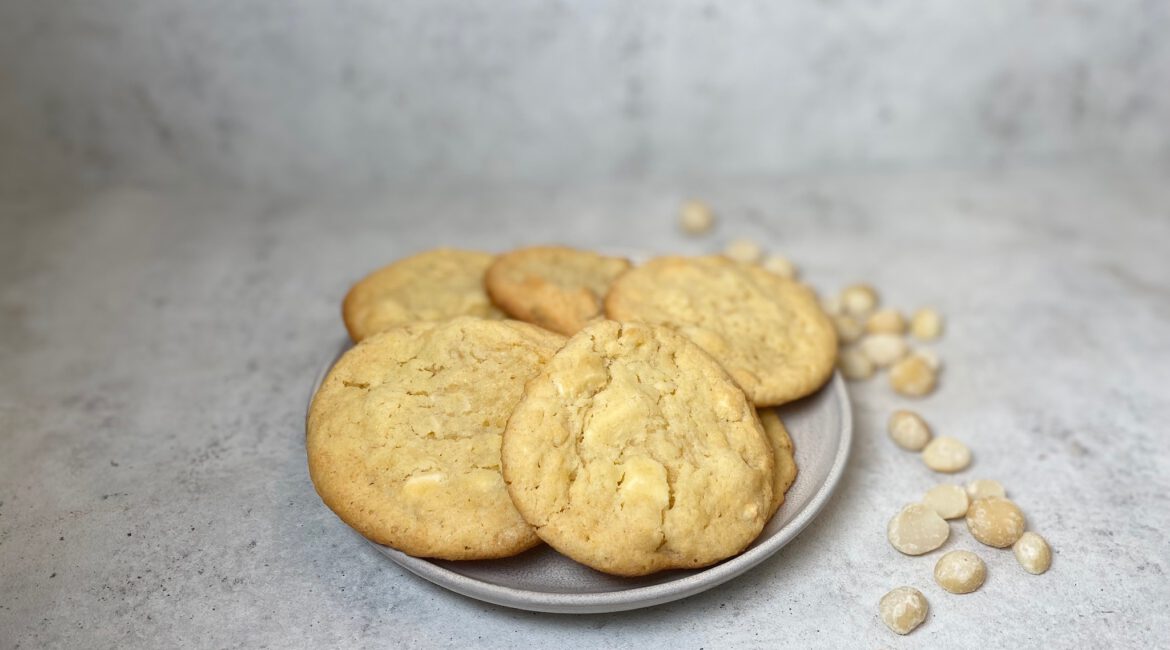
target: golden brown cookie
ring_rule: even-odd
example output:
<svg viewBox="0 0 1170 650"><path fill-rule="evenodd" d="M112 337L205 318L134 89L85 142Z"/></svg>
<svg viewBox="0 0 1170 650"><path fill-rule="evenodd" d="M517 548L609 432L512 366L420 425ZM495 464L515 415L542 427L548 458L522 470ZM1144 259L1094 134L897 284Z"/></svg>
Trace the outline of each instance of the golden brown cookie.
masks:
<svg viewBox="0 0 1170 650"><path fill-rule="evenodd" d="M665 569L702 567L739 553L758 536L770 513L774 457L754 408L737 385L717 363L690 341L666 328L643 324L599 321L576 333L529 385L508 423L502 449L503 472L513 502L542 539L565 555L596 569L618 575L642 575Z"/></svg>
<svg viewBox="0 0 1170 650"><path fill-rule="evenodd" d="M701 257L659 257L624 274L614 282L604 304L608 317L622 321L638 321L668 326L692 340L721 363L757 406L775 406L797 399L815 391L832 375L837 351L836 334L831 320L823 313L813 292L802 284L780 277L754 265L735 262L721 256Z"/></svg>
<svg viewBox="0 0 1170 650"><path fill-rule="evenodd" d="M352 340L359 341L372 334L407 322L444 320L465 315L499 320L505 316L492 305L483 287L483 275L495 257L489 253L443 248L428 251L400 260L373 272L354 285L345 297L342 308L343 319Z"/></svg>
<svg viewBox="0 0 1170 650"><path fill-rule="evenodd" d="M613 279L631 267L628 260L560 246L539 246L520 249L500 255L489 267L485 276L485 286L492 301L510 316L570 336L603 314L602 302Z"/></svg>
<svg viewBox="0 0 1170 650"><path fill-rule="evenodd" d="M499 468L501 435L514 405L519 401L525 382L537 374L563 342L563 337L525 323L461 317L450 321L410 323L369 337L344 354L328 374L312 401L308 417L306 442L310 475L320 497L339 517L369 539L416 556L457 560L508 557L536 545L540 541L510 502Z"/></svg>
<svg viewBox="0 0 1170 650"><path fill-rule="evenodd" d="M773 497L769 515L773 517L785 500L786 493L795 480L797 472L792 441L783 423L774 409L759 409L758 414L765 432L771 444L775 457L775 463L773 487Z"/></svg>

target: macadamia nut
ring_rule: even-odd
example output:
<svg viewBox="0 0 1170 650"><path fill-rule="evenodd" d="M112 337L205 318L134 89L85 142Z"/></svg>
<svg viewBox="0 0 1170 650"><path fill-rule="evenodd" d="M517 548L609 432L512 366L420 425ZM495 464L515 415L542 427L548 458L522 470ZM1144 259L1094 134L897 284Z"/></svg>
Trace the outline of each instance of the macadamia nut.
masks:
<svg viewBox="0 0 1170 650"><path fill-rule="evenodd" d="M1028 572L1036 575L1044 573L1051 567L1051 550L1045 539L1037 533L1031 532L1025 532L1013 545L1013 551L1020 565Z"/></svg>
<svg viewBox="0 0 1170 650"><path fill-rule="evenodd" d="M679 218L680 225L684 232L694 235L702 234L710 230L714 222L714 214L708 205L698 200L687 200L681 206Z"/></svg>
<svg viewBox="0 0 1170 650"><path fill-rule="evenodd" d="M900 410L893 413L888 422L888 432L891 438L898 446L909 451L920 451L931 441L932 433L926 422L916 413L905 410Z"/></svg>
<svg viewBox="0 0 1170 650"><path fill-rule="evenodd" d="M865 319L878 306L878 296L876 291L872 286L865 284L858 284L845 288L840 296L844 313Z"/></svg>
<svg viewBox="0 0 1170 650"><path fill-rule="evenodd" d="M971 500L975 500L992 496L1003 498L1006 496L1006 491L1002 484L997 481L988 479L981 479L970 482L965 489Z"/></svg>
<svg viewBox="0 0 1170 650"><path fill-rule="evenodd" d="M870 333L881 333L901 335L906 331L906 323L904 318L901 313L892 308L886 308L877 311L871 314L866 321L865 330Z"/></svg>
<svg viewBox="0 0 1170 650"><path fill-rule="evenodd" d="M934 577L937 583L948 592L955 594L966 594L975 591L984 583L986 576L986 565L978 555L968 551L959 550L946 553L937 562L934 571Z"/></svg>
<svg viewBox="0 0 1170 650"><path fill-rule="evenodd" d="M1005 548L1011 546L1020 539L1025 530L1026 522L1022 511L1010 500L999 497L986 497L972 502L966 517L966 522L971 533L980 543L999 548Z"/></svg>
<svg viewBox="0 0 1170 650"><path fill-rule="evenodd" d="M774 254L767 257L762 264L763 268L783 278L792 280L797 278L798 274L798 270L794 263L782 255Z"/></svg>
<svg viewBox="0 0 1170 650"><path fill-rule="evenodd" d="M935 371L931 369L925 360L917 356L911 356L901 360L894 364L890 371L890 382L893 389L901 395L916 397L922 397L932 392L936 386L937 378Z"/></svg>
<svg viewBox="0 0 1170 650"><path fill-rule="evenodd" d="M862 350L877 367L885 367L893 364L907 355L909 348L905 340L900 336L889 334L871 334L862 339L860 345Z"/></svg>
<svg viewBox="0 0 1170 650"><path fill-rule="evenodd" d="M903 586L892 590L882 597L879 604L879 610L882 621L893 631L900 635L905 635L917 628L925 619L929 610L928 603L921 592L911 587Z"/></svg>
<svg viewBox="0 0 1170 650"><path fill-rule="evenodd" d="M955 519L966 515L970 502L967 493L961 486L950 484L941 484L928 491L922 500L923 504L933 509L944 519Z"/></svg>
<svg viewBox="0 0 1170 650"><path fill-rule="evenodd" d="M846 315L834 316L833 321L837 332L839 341L846 344L852 343L860 339L864 332L864 326L853 317Z"/></svg>
<svg viewBox="0 0 1170 650"><path fill-rule="evenodd" d="M874 375L875 369L872 363L860 350L855 347L849 347L841 350L838 356L837 364L845 378L849 380L864 380Z"/></svg>
<svg viewBox="0 0 1170 650"><path fill-rule="evenodd" d="M934 349L928 348L920 348L914 350L910 356L921 358L929 368L937 373L941 369L942 361L938 353Z"/></svg>
<svg viewBox="0 0 1170 650"><path fill-rule="evenodd" d="M887 538L898 551L908 555L919 555L938 549L949 537L950 528L946 521L928 506L918 503L905 506L887 525Z"/></svg>
<svg viewBox="0 0 1170 650"><path fill-rule="evenodd" d="M959 472L969 466L972 455L969 449L960 441L951 437L943 436L935 438L923 449L922 456L924 463L931 469L938 472L949 473Z"/></svg>
<svg viewBox="0 0 1170 650"><path fill-rule="evenodd" d="M754 263L758 262L762 254L761 247L754 241L747 239L736 239L729 243L724 251L724 256L734 261L744 263Z"/></svg>
<svg viewBox="0 0 1170 650"><path fill-rule="evenodd" d="M935 340L941 335L942 329L942 318L940 314L932 308L923 308L916 311L913 315L911 321L910 330L913 336L920 340Z"/></svg>

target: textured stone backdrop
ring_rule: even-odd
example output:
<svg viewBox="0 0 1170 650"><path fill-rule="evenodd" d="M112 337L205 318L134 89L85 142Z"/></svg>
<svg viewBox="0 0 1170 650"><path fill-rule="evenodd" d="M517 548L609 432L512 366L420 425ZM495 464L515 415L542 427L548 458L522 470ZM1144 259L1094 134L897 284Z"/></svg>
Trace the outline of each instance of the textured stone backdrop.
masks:
<svg viewBox="0 0 1170 650"><path fill-rule="evenodd" d="M50 186L76 180L143 183L207 180L278 189L321 187L341 189L426 180L549 181L572 179L722 177L899 165L948 165L1073 157L1170 156L1170 3L1153 1L1041 1L826 0L819 2L473 2L450 0L349 1L0 0L0 188Z"/></svg>

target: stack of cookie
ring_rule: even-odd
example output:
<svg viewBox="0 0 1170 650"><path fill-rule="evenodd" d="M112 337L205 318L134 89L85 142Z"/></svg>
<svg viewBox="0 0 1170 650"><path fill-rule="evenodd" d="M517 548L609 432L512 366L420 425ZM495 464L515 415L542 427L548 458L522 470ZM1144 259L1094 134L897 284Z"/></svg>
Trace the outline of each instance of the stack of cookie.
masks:
<svg viewBox="0 0 1170 650"><path fill-rule="evenodd" d="M444 249L415 255L372 273L352 288L342 304L345 324L356 345L334 365L313 399L306 426L310 475L322 500L342 519L369 539L416 556L458 560L502 558L544 542L578 562L611 574L635 576L666 569L705 567L745 550L777 510L796 474L791 442L776 412L766 409L813 393L831 376L837 348L834 328L807 287L754 266L719 257L662 257L636 267L626 260L562 247L536 247L500 255Z"/></svg>

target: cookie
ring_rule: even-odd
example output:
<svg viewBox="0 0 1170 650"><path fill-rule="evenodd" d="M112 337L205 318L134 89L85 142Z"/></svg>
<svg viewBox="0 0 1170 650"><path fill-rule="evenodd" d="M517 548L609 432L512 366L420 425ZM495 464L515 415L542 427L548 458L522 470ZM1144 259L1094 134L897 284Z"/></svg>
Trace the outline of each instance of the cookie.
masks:
<svg viewBox="0 0 1170 650"><path fill-rule="evenodd" d="M785 500L786 493L795 480L797 472L792 441L783 423L776 412L772 409L760 409L758 414L764 430L771 444L775 458L775 464L773 486L773 497L770 509L770 517L774 516Z"/></svg>
<svg viewBox="0 0 1170 650"><path fill-rule="evenodd" d="M624 274L614 282L604 304L608 317L622 321L638 321L668 326L691 339L721 363L757 406L774 406L800 398L817 390L832 374L837 352L836 334L829 318L823 313L813 292L802 284L785 279L753 265L734 262L721 256L701 257L659 257Z"/></svg>
<svg viewBox="0 0 1170 650"><path fill-rule="evenodd" d="M613 279L631 267L628 260L560 246L540 246L516 250L499 256L488 269L485 276L485 286L492 301L511 317L570 336L603 314L602 302Z"/></svg>
<svg viewBox="0 0 1170 650"><path fill-rule="evenodd" d="M354 285L344 299L342 309L343 318L351 338L356 342L378 332L400 324L419 321L437 321L465 315L499 320L505 316L492 305L483 287L483 275L495 257L489 253L443 248L439 248L405 258L373 272Z"/></svg>
<svg viewBox="0 0 1170 650"><path fill-rule="evenodd" d="M499 468L501 435L512 408L519 401L526 381L537 374L563 342L563 337L525 323L461 317L450 321L411 323L370 336L343 355L328 374L313 399L308 417L306 442L310 475L320 497L341 519L369 539L416 556L456 560L498 558L513 555L538 544L539 539L510 502Z"/></svg>
<svg viewBox="0 0 1170 650"><path fill-rule="evenodd" d="M705 567L740 552L757 537L768 518L771 505L774 457L755 411L740 388L714 360L688 340L664 327L600 320L573 336L529 385L508 422L501 453L506 484L515 505L543 540L570 558L607 573L634 577L665 569Z"/></svg>

